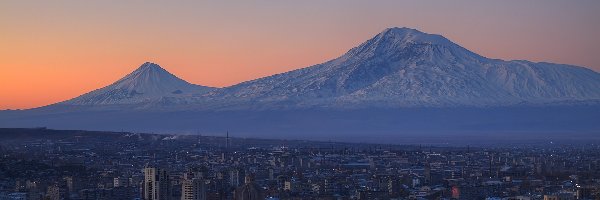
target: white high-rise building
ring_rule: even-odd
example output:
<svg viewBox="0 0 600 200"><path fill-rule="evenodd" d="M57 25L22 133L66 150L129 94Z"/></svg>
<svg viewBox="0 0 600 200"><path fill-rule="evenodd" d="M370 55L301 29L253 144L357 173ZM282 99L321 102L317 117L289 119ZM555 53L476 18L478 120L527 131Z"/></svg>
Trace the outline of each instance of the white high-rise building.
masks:
<svg viewBox="0 0 600 200"><path fill-rule="evenodd" d="M189 172L184 174L184 178L182 182L182 193L181 200L206 200L206 187L202 176L201 176L197 173L196 173Z"/></svg>
<svg viewBox="0 0 600 200"><path fill-rule="evenodd" d="M143 198L146 200L170 200L171 196L171 186L168 173L167 171L163 169L150 167L146 167L144 170L144 183Z"/></svg>

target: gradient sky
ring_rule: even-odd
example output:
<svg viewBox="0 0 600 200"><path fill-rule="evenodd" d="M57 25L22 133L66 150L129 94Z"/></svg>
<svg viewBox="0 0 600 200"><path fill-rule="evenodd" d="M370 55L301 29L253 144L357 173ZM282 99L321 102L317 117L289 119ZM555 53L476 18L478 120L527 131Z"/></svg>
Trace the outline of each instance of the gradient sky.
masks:
<svg viewBox="0 0 600 200"><path fill-rule="evenodd" d="M580 65L600 72L600 0L441 0L437 1L419 0L402 1L398 0L380 1L346 0L290 1L286 0L268 1L144 1L140 0L88 1L39 1L7 0L0 2L0 109L31 108L69 99L109 84L134 70L145 61L152 61L189 82L202 85L222 87L265 76L317 64L336 57L388 27L408 27L442 35L464 47L487 57L510 60L521 59Z"/></svg>

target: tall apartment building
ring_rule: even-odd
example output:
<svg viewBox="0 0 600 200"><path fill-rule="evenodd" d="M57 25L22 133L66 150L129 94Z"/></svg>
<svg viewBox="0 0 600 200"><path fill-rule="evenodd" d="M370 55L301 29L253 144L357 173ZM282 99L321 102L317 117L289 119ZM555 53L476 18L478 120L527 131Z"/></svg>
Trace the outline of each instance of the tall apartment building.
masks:
<svg viewBox="0 0 600 200"><path fill-rule="evenodd" d="M143 198L146 200L170 200L171 196L171 186L167 170L159 168L151 167L145 167L144 170L144 179Z"/></svg>
<svg viewBox="0 0 600 200"><path fill-rule="evenodd" d="M184 177L182 181L182 191L181 200L205 200L207 199L207 195L206 188L203 177L198 173L190 172L184 173Z"/></svg>

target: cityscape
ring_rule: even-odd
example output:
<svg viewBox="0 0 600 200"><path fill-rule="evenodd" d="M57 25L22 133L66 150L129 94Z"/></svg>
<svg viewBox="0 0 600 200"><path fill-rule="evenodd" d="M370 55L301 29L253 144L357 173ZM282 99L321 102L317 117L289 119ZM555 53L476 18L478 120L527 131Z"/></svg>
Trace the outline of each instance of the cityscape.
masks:
<svg viewBox="0 0 600 200"><path fill-rule="evenodd" d="M63 131L38 128L34 129L0 129L1 142L0 177L0 199L157 199L203 200L208 199L488 199L548 200L559 199L600 199L600 143L592 142L585 144L537 144L497 147L467 146L395 145L239 138L224 132L223 136L177 135L117 132Z"/></svg>
<svg viewBox="0 0 600 200"><path fill-rule="evenodd" d="M269 0L222 1L108 0L84 1L62 0L42 1L0 0L0 200L600 200L600 0L528 0L375 0L329 0L325 1Z"/></svg>

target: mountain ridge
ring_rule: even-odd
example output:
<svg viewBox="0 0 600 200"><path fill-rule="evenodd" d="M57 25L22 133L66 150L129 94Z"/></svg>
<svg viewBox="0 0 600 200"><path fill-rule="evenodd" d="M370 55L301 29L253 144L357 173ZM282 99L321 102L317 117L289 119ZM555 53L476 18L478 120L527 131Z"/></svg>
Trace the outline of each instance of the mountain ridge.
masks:
<svg viewBox="0 0 600 200"><path fill-rule="evenodd" d="M487 58L462 47L440 35L424 33L415 29L405 28L388 28L342 55L329 61L311 66L244 82L224 88L212 88L204 86L196 86L178 78L154 63L145 63L135 71L109 86L100 89L62 103L66 105L101 105L128 104L143 108L164 107L178 107L200 109L251 109L255 108L268 109L317 107L338 108L375 107L437 107L460 106L504 106L528 104L549 104L557 102L597 102L600 98L600 74L590 69L569 65L524 61L508 61ZM158 76L150 75L156 72Z"/></svg>

